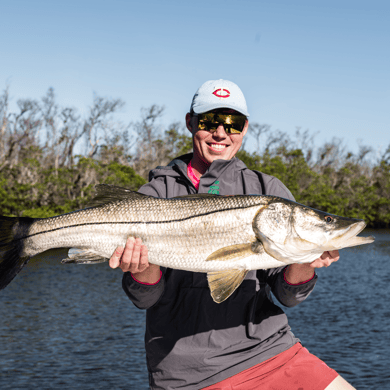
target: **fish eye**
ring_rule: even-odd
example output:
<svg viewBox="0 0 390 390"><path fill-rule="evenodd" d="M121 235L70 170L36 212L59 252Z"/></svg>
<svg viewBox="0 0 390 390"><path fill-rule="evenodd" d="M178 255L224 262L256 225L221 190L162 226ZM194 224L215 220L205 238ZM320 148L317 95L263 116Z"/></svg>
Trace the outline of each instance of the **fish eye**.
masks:
<svg viewBox="0 0 390 390"><path fill-rule="evenodd" d="M329 223L333 221L333 218L330 216L325 216L325 220L328 224Z"/></svg>

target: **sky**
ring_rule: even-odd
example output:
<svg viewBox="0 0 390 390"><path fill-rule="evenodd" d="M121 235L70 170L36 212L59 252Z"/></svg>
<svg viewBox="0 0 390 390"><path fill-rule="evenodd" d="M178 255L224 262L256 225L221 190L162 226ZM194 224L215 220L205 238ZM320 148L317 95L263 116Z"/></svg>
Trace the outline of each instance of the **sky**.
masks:
<svg viewBox="0 0 390 390"><path fill-rule="evenodd" d="M272 130L280 130L293 136L297 127L315 134L315 144L320 145L336 137L342 139L346 149L356 152L359 145L371 146L377 155L384 152L390 143L390 1L369 0L235 0L162 1L88 0L0 0L0 91L9 86L13 105L20 98L39 99L52 86L61 105L74 107L85 113L92 102L94 93L107 98L120 98L126 103L117 118L125 123L139 120L141 108L156 104L165 106L164 123L183 121L195 92L204 81L221 78L231 80L240 86L246 98L251 122L271 125Z"/></svg>

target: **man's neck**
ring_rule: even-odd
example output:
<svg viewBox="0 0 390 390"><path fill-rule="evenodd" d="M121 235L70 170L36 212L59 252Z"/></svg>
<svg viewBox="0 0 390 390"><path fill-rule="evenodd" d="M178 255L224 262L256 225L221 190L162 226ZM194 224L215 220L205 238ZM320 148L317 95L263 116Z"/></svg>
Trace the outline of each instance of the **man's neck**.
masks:
<svg viewBox="0 0 390 390"><path fill-rule="evenodd" d="M193 170L193 172L198 179L204 174L210 165L211 164L208 164L199 158L198 158L194 155L191 161L191 165Z"/></svg>

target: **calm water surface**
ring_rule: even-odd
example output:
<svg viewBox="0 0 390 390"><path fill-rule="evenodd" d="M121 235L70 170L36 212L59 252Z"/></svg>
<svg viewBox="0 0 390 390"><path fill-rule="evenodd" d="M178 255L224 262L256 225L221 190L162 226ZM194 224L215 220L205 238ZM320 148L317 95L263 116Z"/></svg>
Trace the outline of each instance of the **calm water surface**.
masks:
<svg viewBox="0 0 390 390"><path fill-rule="evenodd" d="M109 269L107 264L93 265L61 265L58 260L66 256L66 251L52 251L46 253L40 261L32 261L5 290L0 292L0 389L148 389L148 383L143 342L144 334L144 312L135 308L121 290L121 271ZM375 231L376 242L371 245L342 250L339 263L318 272L319 280L314 291L306 301L294 308L286 309L293 331L306 347L342 375L358 389L390 389L390 286L390 231Z"/></svg>

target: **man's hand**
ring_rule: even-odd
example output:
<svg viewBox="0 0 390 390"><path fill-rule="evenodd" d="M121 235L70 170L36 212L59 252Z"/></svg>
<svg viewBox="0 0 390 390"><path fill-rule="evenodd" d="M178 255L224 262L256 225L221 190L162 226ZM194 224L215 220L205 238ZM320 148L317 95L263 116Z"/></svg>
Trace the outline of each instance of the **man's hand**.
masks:
<svg viewBox="0 0 390 390"><path fill-rule="evenodd" d="M148 259L148 251L146 246L142 244L142 240L139 238L128 237L125 248L121 247L118 247L110 258L109 263L110 267L115 269L119 267L124 272L130 272L134 275L136 275L136 280L143 283L152 284L157 283L160 278L160 266L149 264Z"/></svg>
<svg viewBox="0 0 390 390"><path fill-rule="evenodd" d="M327 251L322 254L321 257L315 260L311 263L301 264L290 264L287 268L285 272L285 276L288 282L292 284L297 284L302 283L311 279L314 275L314 269L317 268L327 267L333 263L339 260L339 253L338 249L333 251Z"/></svg>
<svg viewBox="0 0 390 390"><path fill-rule="evenodd" d="M338 261L340 256L339 257L339 253L338 249L333 251L327 251L322 254L321 257L315 260L311 263L309 263L310 267L314 268L318 268L327 267L331 265L334 262Z"/></svg>
<svg viewBox="0 0 390 390"><path fill-rule="evenodd" d="M148 256L147 247L144 245L142 245L142 240L139 238L134 239L133 237L128 237L125 248L121 247L117 248L112 256L109 261L110 268L121 268L123 272L130 272L134 274L144 271L149 265L148 260Z"/></svg>

